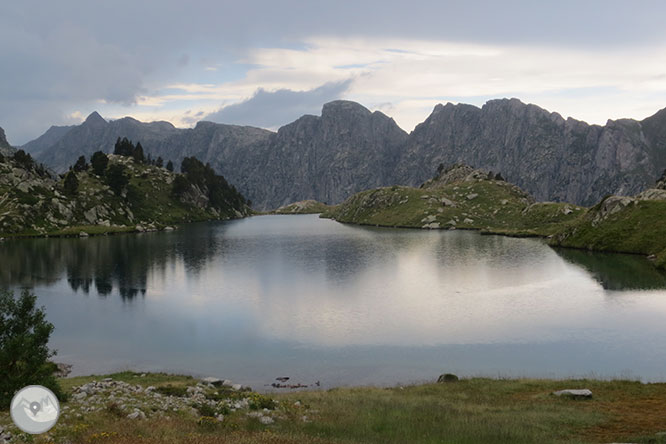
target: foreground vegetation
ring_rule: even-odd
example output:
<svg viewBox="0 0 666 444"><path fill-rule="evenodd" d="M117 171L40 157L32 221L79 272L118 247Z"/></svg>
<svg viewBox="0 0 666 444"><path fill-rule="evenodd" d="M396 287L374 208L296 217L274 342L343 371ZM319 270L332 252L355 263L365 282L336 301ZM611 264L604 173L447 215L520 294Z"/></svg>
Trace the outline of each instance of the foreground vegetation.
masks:
<svg viewBox="0 0 666 444"><path fill-rule="evenodd" d="M0 425L14 433L12 442L57 443L182 443L478 443L482 442L509 443L666 442L662 432L666 431L662 416L666 408L666 384L645 384L633 381L555 380L530 380L462 379L456 382L387 388L365 387L262 395L251 392L235 392L216 387L206 387L205 399L249 399L248 407L232 411L226 410L221 421L212 416L218 413L196 405L161 414L148 412L147 418L130 418L110 399L100 410L88 409L86 402L73 399L81 386L94 380L101 381L106 376L63 378L60 385L70 394L69 401L62 403L63 411L57 425L46 435L32 437L22 434L13 427L7 411L0 412ZM125 372L108 376L114 380L170 395L173 403L187 394L187 387L197 387L198 380L185 376ZM553 396L552 392L565 388L589 388L593 393L592 399L580 400ZM261 421L263 414L275 420L267 424ZM139 398L147 395L139 393L133 396Z"/></svg>

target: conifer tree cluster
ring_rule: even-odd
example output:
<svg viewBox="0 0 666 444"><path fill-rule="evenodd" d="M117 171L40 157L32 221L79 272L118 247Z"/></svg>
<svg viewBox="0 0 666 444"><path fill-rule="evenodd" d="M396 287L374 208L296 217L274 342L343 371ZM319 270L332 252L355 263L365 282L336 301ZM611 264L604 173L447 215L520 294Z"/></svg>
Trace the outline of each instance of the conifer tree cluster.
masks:
<svg viewBox="0 0 666 444"><path fill-rule="evenodd" d="M196 186L201 190L207 191L210 206L219 210L223 210L229 207L238 207L250 204L234 186L229 184L223 176L217 175L212 167L208 163L204 164L195 157L185 157L181 164L181 169L182 175L178 175L174 181L172 191L176 197L182 197L192 186Z"/></svg>

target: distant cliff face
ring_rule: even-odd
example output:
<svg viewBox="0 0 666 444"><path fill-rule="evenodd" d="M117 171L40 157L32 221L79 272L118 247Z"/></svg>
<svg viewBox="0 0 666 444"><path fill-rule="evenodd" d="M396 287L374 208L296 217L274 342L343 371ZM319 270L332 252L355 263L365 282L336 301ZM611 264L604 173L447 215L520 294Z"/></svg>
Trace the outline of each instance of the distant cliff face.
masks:
<svg viewBox="0 0 666 444"><path fill-rule="evenodd" d="M282 128L248 153L233 160L237 167L231 167L239 173L236 183L242 184L242 189L259 208L275 208L298 200L311 199L330 204L340 202L355 192L389 183L393 180L392 169L407 138L407 134L390 118L379 112L372 112L353 102L337 101L324 105L321 117L305 116ZM232 181L232 172L222 173Z"/></svg>
<svg viewBox="0 0 666 444"><path fill-rule="evenodd" d="M526 105L516 99L491 100L481 108L468 105L438 105L426 121L416 127L412 134L396 168L395 174L397 183L417 184L430 177L438 164L465 163L497 172L531 193L539 200L565 201L588 205L598 202L604 195L612 193L626 195L635 194L654 182L666 165L666 113L662 112L642 122L626 119L608 122L605 126L591 125L572 119L565 120L558 114L548 112L534 105Z"/></svg>
<svg viewBox="0 0 666 444"><path fill-rule="evenodd" d="M210 164L251 200L256 209L271 209L296 201L312 199L331 204L339 203L356 192L375 187L398 184L416 186L433 176L440 162L446 166L461 163L495 172L526 190L538 200L553 200L592 205L608 194L633 195L653 184L666 167L666 109L642 121L626 119L608 122L605 126L591 125L512 99L490 100L481 108L469 105L438 105L430 116L408 135L390 118L379 112L371 112L355 102L337 101L325 104L320 117L307 115L279 129L277 133L257 128L201 122L194 129L178 129L165 122L142 123L130 118L107 122L94 112L83 124L50 136L59 139L46 149L49 140L24 145L37 158L61 173L82 154L88 156L98 150L110 152L117 138L124 137L141 142L146 153L179 163L182 158L193 155Z"/></svg>
<svg viewBox="0 0 666 444"><path fill-rule="evenodd" d="M0 127L0 154L6 155L11 153L12 149L7 140L6 137L4 130Z"/></svg>

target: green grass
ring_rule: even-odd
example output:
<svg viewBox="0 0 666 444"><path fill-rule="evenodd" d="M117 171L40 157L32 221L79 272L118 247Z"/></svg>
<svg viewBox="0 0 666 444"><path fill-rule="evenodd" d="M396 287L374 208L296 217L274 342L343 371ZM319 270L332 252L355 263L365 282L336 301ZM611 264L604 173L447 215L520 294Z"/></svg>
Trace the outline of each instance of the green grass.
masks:
<svg viewBox="0 0 666 444"><path fill-rule="evenodd" d="M316 214L323 213L329 211L335 207L313 200L307 200L305 201L297 202L287 205L281 207L270 213L275 214Z"/></svg>
<svg viewBox="0 0 666 444"><path fill-rule="evenodd" d="M637 201L625 207L618 212L607 217L607 219L595 222L595 218L601 204L590 210L589 214L555 236L551 241L551 245L609 252L632 253L656 256L656 265L662 268L666 268L666 201L655 201Z"/></svg>
<svg viewBox="0 0 666 444"><path fill-rule="evenodd" d="M187 412L175 412L168 418L150 418L146 420L129 420L112 402L106 410L81 415L65 414L49 435L18 439L12 442L61 443L119 442L162 443L225 443L229 442L268 443L537 443L661 442L656 434L666 430L662 415L666 408L666 384L644 384L636 381L556 380L462 378L459 382L386 388L370 387L347 388L265 395L247 393L260 410L264 406L274 407L278 418L274 424L264 425L243 413L226 412L223 423L204 417ZM190 377L153 373L122 372L110 375L113 379L179 393L198 381ZM554 397L551 392L565 388L589 388L593 393L593 399L581 400ZM107 376L88 376L62 379L63 388L69 392L74 387ZM10 424L7 411L0 413L0 424ZM273 406L271 397L279 403Z"/></svg>
<svg viewBox="0 0 666 444"><path fill-rule="evenodd" d="M476 229L484 232L520 236L548 236L560 230L582 215L586 211L582 207L561 203L537 203L531 205L525 194L516 187L504 181L484 180L469 182L459 182L439 187L422 189L400 186L380 188L357 193L342 204L323 213L322 217L332 218L341 222L375 226L421 228L430 223L439 223L440 228ZM441 199L447 199L454 202L455 206L443 205Z"/></svg>

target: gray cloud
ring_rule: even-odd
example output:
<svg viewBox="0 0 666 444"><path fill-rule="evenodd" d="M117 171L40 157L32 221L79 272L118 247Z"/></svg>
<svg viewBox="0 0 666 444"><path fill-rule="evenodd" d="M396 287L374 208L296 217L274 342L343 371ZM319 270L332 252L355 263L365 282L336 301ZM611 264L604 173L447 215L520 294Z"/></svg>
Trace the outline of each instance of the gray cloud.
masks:
<svg viewBox="0 0 666 444"><path fill-rule="evenodd" d="M243 102L224 107L202 119L219 123L251 125L266 128L274 128L292 121L305 114L319 114L324 103L340 98L345 91L350 87L352 79L340 82L330 82L311 90L305 91L294 91L286 89L282 89L272 92L259 89L254 96Z"/></svg>
<svg viewBox="0 0 666 444"><path fill-rule="evenodd" d="M407 2L403 0L381 0L322 2L251 0L240 2L228 0L163 0L96 2L85 0L63 0L56 2L25 0L3 2L0 18L0 123L17 144L37 136L44 126L63 122L75 106L84 112L93 110L99 100L129 105L153 81L179 81L184 69L203 58L225 61L241 60L249 48L300 45L305 38L316 36L348 37L356 36L428 39L501 44L505 43L577 47L646 46L666 43L666 29L662 22L666 12L666 2L655 0L644 0L638 3L615 0L562 0L557 2L469 0L465 2L434 0Z"/></svg>

